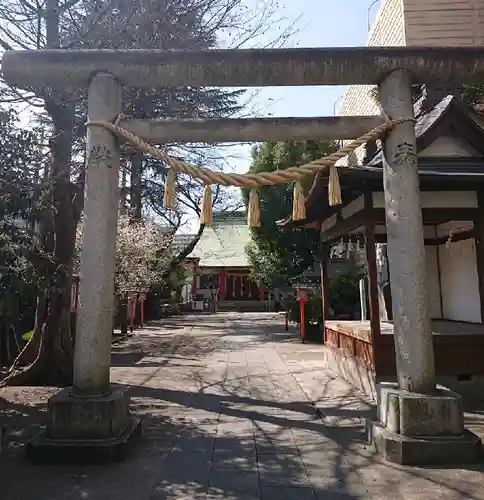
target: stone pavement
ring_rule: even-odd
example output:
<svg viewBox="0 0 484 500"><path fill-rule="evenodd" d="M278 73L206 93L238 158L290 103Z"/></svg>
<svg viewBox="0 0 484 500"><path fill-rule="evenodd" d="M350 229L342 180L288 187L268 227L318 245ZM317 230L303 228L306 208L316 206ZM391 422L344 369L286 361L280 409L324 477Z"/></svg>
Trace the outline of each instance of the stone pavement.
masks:
<svg viewBox="0 0 484 500"><path fill-rule="evenodd" d="M114 348L112 375L113 381L131 385L132 409L144 419L144 438L131 458L122 463L95 467L35 467L24 463L21 446L29 434L10 426L10 440L0 458L0 499L5 500L163 500L167 499L256 500L447 499L484 499L484 466L441 468L411 468L382 463L365 444L363 419L374 412L372 406L353 388L323 367L323 346L301 344L293 331L285 334L281 315L266 313L219 313L215 315L189 316L164 320L162 325L139 331L128 341ZM34 423L42 416L36 408L20 406L0 392L12 404L9 412L23 414Z"/></svg>

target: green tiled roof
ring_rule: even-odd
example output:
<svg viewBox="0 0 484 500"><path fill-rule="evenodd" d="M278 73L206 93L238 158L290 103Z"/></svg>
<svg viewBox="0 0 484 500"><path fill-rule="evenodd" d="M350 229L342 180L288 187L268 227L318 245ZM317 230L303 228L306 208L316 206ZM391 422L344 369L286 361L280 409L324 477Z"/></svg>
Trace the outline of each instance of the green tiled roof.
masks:
<svg viewBox="0 0 484 500"><path fill-rule="evenodd" d="M212 227L206 227L200 241L190 256L200 259L200 267L247 267L248 263L245 248L251 239L250 232L246 222L245 213L238 212L224 215L218 214L214 214Z"/></svg>

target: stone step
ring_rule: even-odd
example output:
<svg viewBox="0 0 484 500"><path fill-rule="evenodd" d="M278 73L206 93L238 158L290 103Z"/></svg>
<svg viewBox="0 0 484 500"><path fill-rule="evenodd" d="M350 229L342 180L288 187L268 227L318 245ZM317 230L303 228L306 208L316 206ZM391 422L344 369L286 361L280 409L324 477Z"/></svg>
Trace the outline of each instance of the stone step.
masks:
<svg viewBox="0 0 484 500"><path fill-rule="evenodd" d="M249 300L245 301L220 301L218 304L218 309L222 311L261 311L265 310L266 304L262 301L254 301Z"/></svg>

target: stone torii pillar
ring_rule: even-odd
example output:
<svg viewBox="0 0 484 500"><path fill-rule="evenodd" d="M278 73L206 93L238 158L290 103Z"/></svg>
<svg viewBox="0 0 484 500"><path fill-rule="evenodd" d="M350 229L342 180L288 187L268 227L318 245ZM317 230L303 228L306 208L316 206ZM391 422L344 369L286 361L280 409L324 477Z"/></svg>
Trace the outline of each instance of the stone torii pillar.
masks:
<svg viewBox="0 0 484 500"><path fill-rule="evenodd" d="M398 384L400 389L418 393L432 393L435 389L435 377L433 343L427 295L427 285L423 225L420 197L416 140L413 122L409 121L399 125L388 135L383 143L384 157L383 176L384 180L387 244L390 265L391 287L393 302L394 333ZM384 111L393 118L413 118L413 107L411 77L407 72L399 70L391 73L380 85L380 100Z"/></svg>
<svg viewBox="0 0 484 500"><path fill-rule="evenodd" d="M414 124L410 120L397 126L383 139L383 177L385 197L387 244L391 283L397 377L398 383L380 383L377 390L378 406L378 422L369 422L370 438L387 460L412 465L432 464L452 461L457 463L476 462L480 442L479 438L464 429L462 397L446 388L436 386L432 332L428 305L423 224L420 196L418 162ZM412 83L410 74L404 70L394 70L380 83L380 102L385 113L392 119L413 118Z"/></svg>
<svg viewBox="0 0 484 500"><path fill-rule="evenodd" d="M115 264L117 223L119 171L120 156L115 137L108 131L99 127L87 129L87 159L83 243L81 254L79 306L77 316L76 338L74 364L74 383L73 392L79 394L103 394L109 391L111 342L113 321ZM112 121L121 111L121 87L111 75L100 73L92 79L88 92L88 121L101 120Z"/></svg>
<svg viewBox="0 0 484 500"><path fill-rule="evenodd" d="M115 138L109 131L99 128L88 128L83 248L81 253L80 292L76 331L73 387L62 390L49 400L48 420L46 430L37 435L27 446L27 457L38 463L90 462L123 458L140 435L140 420L129 416L129 398L125 388L110 385L110 365L113 321L115 263L119 185L119 149ZM122 89L117 80L110 74L98 73L91 80L88 92L88 117L90 121L98 120L113 121L120 112Z"/></svg>

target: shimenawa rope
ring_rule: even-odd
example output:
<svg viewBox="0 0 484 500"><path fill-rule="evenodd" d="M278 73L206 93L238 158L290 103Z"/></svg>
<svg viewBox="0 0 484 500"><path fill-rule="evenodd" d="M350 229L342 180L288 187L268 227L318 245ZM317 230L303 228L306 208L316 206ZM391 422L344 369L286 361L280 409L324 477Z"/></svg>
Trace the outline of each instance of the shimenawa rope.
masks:
<svg viewBox="0 0 484 500"><path fill-rule="evenodd" d="M143 140L120 126L119 122L123 118L121 114L113 123L105 121L92 121L87 123L87 127L103 127L135 146L138 150L150 154L166 163L169 167L164 189L164 207L168 209L174 208L176 203L176 173L183 173L202 181L205 185L200 218L202 223L210 225L212 221L212 200L211 185L216 184L250 189L248 213L248 223L250 227L260 227L260 214L257 187L272 186L289 182L295 181L292 220L302 220L306 218L304 193L301 181L305 176L329 167L328 191L329 205L333 206L341 204L341 190L337 168L335 164L338 160L345 157L362 145L368 142L379 138L385 133L402 123L415 120L411 118L393 120L385 116L385 122L353 141L336 152L303 165L273 172L251 173L240 174L219 172L196 166L173 157Z"/></svg>

